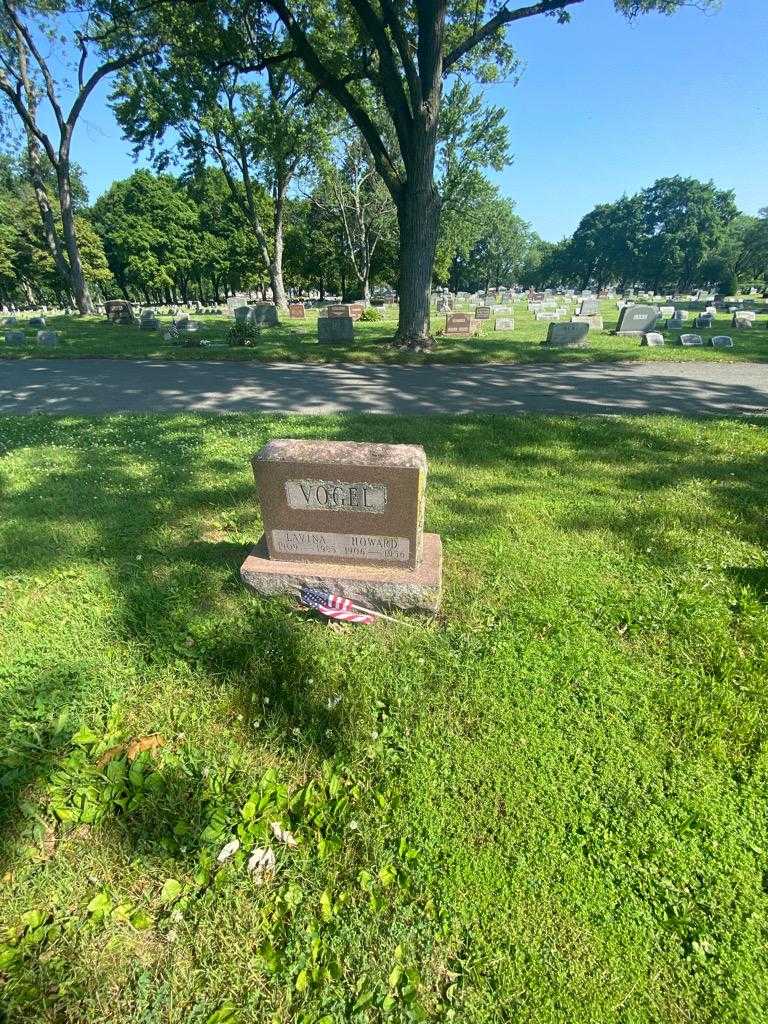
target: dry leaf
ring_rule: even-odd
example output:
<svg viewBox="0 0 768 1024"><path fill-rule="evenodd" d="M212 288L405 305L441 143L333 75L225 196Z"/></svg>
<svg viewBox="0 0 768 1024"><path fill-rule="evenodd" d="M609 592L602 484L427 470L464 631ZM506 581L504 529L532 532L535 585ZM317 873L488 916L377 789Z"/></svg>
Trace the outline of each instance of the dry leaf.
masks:
<svg viewBox="0 0 768 1024"><path fill-rule="evenodd" d="M276 870L275 854L271 848L265 848L257 847L254 850L247 864L247 871L252 874L257 885L261 885L273 878Z"/></svg>
<svg viewBox="0 0 768 1024"><path fill-rule="evenodd" d="M117 757L121 756L124 752L124 745L118 745L108 749L101 754L96 763L96 767L100 769L104 768L107 764Z"/></svg>
<svg viewBox="0 0 768 1024"><path fill-rule="evenodd" d="M163 746L165 741L160 734L151 734L131 741L127 746L126 750L129 760L133 760L141 753L145 751L149 751L153 753L158 749Z"/></svg>
<svg viewBox="0 0 768 1024"><path fill-rule="evenodd" d="M283 829L279 822L272 822L270 826L272 833L276 840L290 848L295 848L299 845L291 832Z"/></svg>
<svg viewBox="0 0 768 1024"><path fill-rule="evenodd" d="M165 744L164 738L159 734L149 734L149 735L132 740L126 744L121 744L110 748L102 753L95 764L97 768L102 769L114 759L125 754L131 762L141 753L146 750L152 753Z"/></svg>
<svg viewBox="0 0 768 1024"><path fill-rule="evenodd" d="M234 855L240 849L240 840L234 839L223 847L217 858L218 863L224 863Z"/></svg>

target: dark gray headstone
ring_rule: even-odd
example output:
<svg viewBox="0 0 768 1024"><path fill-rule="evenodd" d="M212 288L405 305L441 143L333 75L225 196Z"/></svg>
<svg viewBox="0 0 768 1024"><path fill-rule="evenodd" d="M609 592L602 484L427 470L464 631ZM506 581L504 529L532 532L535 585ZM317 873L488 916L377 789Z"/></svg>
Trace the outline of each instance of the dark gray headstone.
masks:
<svg viewBox="0 0 768 1024"><path fill-rule="evenodd" d="M37 332L37 338L38 344L48 347L54 347L58 346L60 338L58 332L50 330L43 330Z"/></svg>
<svg viewBox="0 0 768 1024"><path fill-rule="evenodd" d="M580 307L579 315L585 316L599 314L599 303L597 299L590 298L582 300Z"/></svg>
<svg viewBox="0 0 768 1024"><path fill-rule="evenodd" d="M250 307L249 321L260 326L274 326L278 324L278 315L277 308L274 304L268 303L260 303Z"/></svg>
<svg viewBox="0 0 768 1024"><path fill-rule="evenodd" d="M318 343L325 344L347 343L354 341L354 320L350 317L334 317L319 317L317 322L318 332Z"/></svg>
<svg viewBox="0 0 768 1024"><path fill-rule="evenodd" d="M713 336L711 339L711 345L716 348L733 348L733 339L729 336Z"/></svg>
<svg viewBox="0 0 768 1024"><path fill-rule="evenodd" d="M7 346L17 347L25 344L26 340L25 335L23 331L7 331L5 334L5 342Z"/></svg>
<svg viewBox="0 0 768 1024"><path fill-rule="evenodd" d="M575 348L587 346L586 340L589 330L589 324L580 322L576 323L553 323L549 325L546 340L541 344L557 347Z"/></svg>
<svg viewBox="0 0 768 1024"><path fill-rule="evenodd" d="M657 306L632 304L624 307L620 314L616 331L616 335L644 334L653 330L659 318L659 311Z"/></svg>
<svg viewBox="0 0 768 1024"><path fill-rule="evenodd" d="M29 319L28 324L29 327L40 328L44 328L46 325L46 320L42 317L33 317Z"/></svg>
<svg viewBox="0 0 768 1024"><path fill-rule="evenodd" d="M700 346L704 344L702 336L697 334L689 333L683 333L680 337L680 344L686 347L691 347Z"/></svg>

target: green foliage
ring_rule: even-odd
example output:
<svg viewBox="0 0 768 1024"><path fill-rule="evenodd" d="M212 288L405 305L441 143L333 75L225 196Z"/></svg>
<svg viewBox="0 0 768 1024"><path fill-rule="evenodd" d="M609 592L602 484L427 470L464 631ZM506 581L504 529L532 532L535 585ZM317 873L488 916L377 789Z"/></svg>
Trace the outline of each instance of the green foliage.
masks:
<svg viewBox="0 0 768 1024"><path fill-rule="evenodd" d="M369 306L364 309L360 317L361 320L367 322L377 322L383 320L383 315L381 311L375 307Z"/></svg>
<svg viewBox="0 0 768 1024"><path fill-rule="evenodd" d="M262 336L260 326L251 322L236 322L228 329L227 336L227 340L230 345L240 347L252 347L257 345L260 341Z"/></svg>
<svg viewBox="0 0 768 1024"><path fill-rule="evenodd" d="M635 196L622 198L614 203L600 205L584 217L573 236L559 245L537 269L537 283L603 287L610 283L645 286L657 292L677 290L683 291L709 283L710 261L718 253L737 214L732 192L718 190L712 184L678 176L659 180Z"/></svg>

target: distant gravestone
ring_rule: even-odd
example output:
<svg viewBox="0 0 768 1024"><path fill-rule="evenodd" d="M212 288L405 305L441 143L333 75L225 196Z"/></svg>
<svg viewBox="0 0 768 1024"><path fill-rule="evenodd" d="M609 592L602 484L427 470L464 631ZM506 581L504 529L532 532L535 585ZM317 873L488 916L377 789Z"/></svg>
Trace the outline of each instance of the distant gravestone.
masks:
<svg viewBox="0 0 768 1024"><path fill-rule="evenodd" d="M684 319L676 315L675 317L668 319L666 325L667 329L672 330L682 330L684 326Z"/></svg>
<svg viewBox="0 0 768 1024"><path fill-rule="evenodd" d="M575 348L586 347L589 328L589 323L576 322L578 323L551 323L545 340L541 344L556 347Z"/></svg>
<svg viewBox="0 0 768 1024"><path fill-rule="evenodd" d="M688 333L683 333L680 337L680 344L686 347L694 347L703 345L704 343L702 336L698 334Z"/></svg>
<svg viewBox="0 0 768 1024"><path fill-rule="evenodd" d="M550 322L559 320L560 314L554 310L538 310L535 314L535 319L538 321Z"/></svg>
<svg viewBox="0 0 768 1024"><path fill-rule="evenodd" d="M247 307L249 308L248 321L259 326L276 326L278 323L278 316L277 307L272 303L261 302Z"/></svg>
<svg viewBox="0 0 768 1024"><path fill-rule="evenodd" d="M49 330L42 330L37 332L37 343L46 347L57 347L59 343L60 339L58 332Z"/></svg>
<svg viewBox="0 0 768 1024"><path fill-rule="evenodd" d="M289 319L306 319L306 311L304 303L291 303L289 306Z"/></svg>
<svg viewBox="0 0 768 1024"><path fill-rule="evenodd" d="M486 305L481 306L477 306L475 310L475 320L486 320L490 319L492 311L491 307Z"/></svg>
<svg viewBox="0 0 768 1024"><path fill-rule="evenodd" d="M599 304L597 298L587 298L582 301L580 306L579 315L584 316L591 316L599 313Z"/></svg>
<svg viewBox="0 0 768 1024"><path fill-rule="evenodd" d="M708 314L703 314L695 318L694 325L697 329L710 328L713 323L713 317Z"/></svg>
<svg viewBox="0 0 768 1024"><path fill-rule="evenodd" d="M653 330L659 318L659 308L651 305L628 305L621 310L616 331L616 335L631 335L635 334L642 335Z"/></svg>
<svg viewBox="0 0 768 1024"><path fill-rule="evenodd" d="M665 343L663 335L657 332L647 332L643 337L641 344L650 347L663 347Z"/></svg>
<svg viewBox="0 0 768 1024"><path fill-rule="evenodd" d="M15 326L18 321L15 315L7 318L3 321L3 325L7 327Z"/></svg>
<svg viewBox="0 0 768 1024"><path fill-rule="evenodd" d="M26 341L25 334L21 331L7 331L5 334L5 342L7 346L16 347L24 345Z"/></svg>
<svg viewBox="0 0 768 1024"><path fill-rule="evenodd" d="M234 308L233 312L234 318L236 323L245 323L249 320L250 307L246 305Z"/></svg>
<svg viewBox="0 0 768 1024"><path fill-rule="evenodd" d="M732 326L738 329L750 329L753 325L755 318L755 314L744 311L734 313L732 320Z"/></svg>
<svg viewBox="0 0 768 1024"><path fill-rule="evenodd" d="M131 324L135 322L134 310L132 304L126 300L108 300L104 305L104 311L108 319L113 323L126 324Z"/></svg>
<svg viewBox="0 0 768 1024"><path fill-rule="evenodd" d="M28 322L28 327L41 328L45 328L46 322L43 317L32 317Z"/></svg>
<svg viewBox="0 0 768 1024"><path fill-rule="evenodd" d="M446 315L446 323L444 332L446 336L469 336L475 333L479 326L477 321L467 313L456 312Z"/></svg>
<svg viewBox="0 0 768 1024"><path fill-rule="evenodd" d="M729 336L713 336L711 339L711 346L717 348L733 348L733 339Z"/></svg>
<svg viewBox="0 0 768 1024"><path fill-rule="evenodd" d="M353 304L334 304L327 307L327 318L348 318L354 321L359 320L365 307L363 304L351 303Z"/></svg>
<svg viewBox="0 0 768 1024"><path fill-rule="evenodd" d="M354 321L350 316L329 315L325 317L317 318L318 344L327 344L348 343L354 341Z"/></svg>
<svg viewBox="0 0 768 1024"><path fill-rule="evenodd" d="M592 315L579 315L571 317L571 322L578 323L587 323L591 329L602 331L604 327L603 317L599 314L594 314Z"/></svg>
<svg viewBox="0 0 768 1024"><path fill-rule="evenodd" d="M661 317L665 318L672 318L675 314L675 306L661 306L659 310Z"/></svg>
<svg viewBox="0 0 768 1024"><path fill-rule="evenodd" d="M154 310L144 310L141 315L140 320L140 330L156 330L160 328L160 322L155 315Z"/></svg>
<svg viewBox="0 0 768 1024"><path fill-rule="evenodd" d="M494 327L495 331L510 331L515 329L515 320L512 318L496 317Z"/></svg>

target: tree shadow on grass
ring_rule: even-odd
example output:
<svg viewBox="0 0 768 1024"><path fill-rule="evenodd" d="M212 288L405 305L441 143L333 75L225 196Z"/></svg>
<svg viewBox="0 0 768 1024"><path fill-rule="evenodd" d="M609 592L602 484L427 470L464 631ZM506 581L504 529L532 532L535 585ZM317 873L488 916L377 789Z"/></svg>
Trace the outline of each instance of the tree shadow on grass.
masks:
<svg viewBox="0 0 768 1024"><path fill-rule="evenodd" d="M558 528L577 534L600 527L640 551L669 516L662 499L666 491L697 480L705 486L701 499L674 513L683 529L720 528L753 545L768 546L768 523L765 512L768 472L761 449L735 457L709 420L699 436L691 420L597 419L480 416L470 418L341 416L329 418L188 417L115 417L100 422L75 418L17 420L4 431L4 451L40 448L37 473L11 478L8 466L0 473L4 518L0 528L0 566L8 577L22 581L39 574L47 591L63 588L76 595L80 575L108 609L110 627L147 671L180 662L192 667L200 686L224 695L229 717L243 721L244 736L255 719L267 720L272 735L295 747L295 729L304 748L323 758L345 747L349 722L325 704L305 682L324 673L305 623L286 610L285 604L244 595L238 567L262 531L247 457L271 436L288 436L424 444L429 462L427 528L438 526L450 549L451 541L481 542L497 529L511 530L510 515L518 498L533 495L551 503ZM52 734L61 707L69 707L72 723L109 707L109 693L93 700L100 687L91 667L63 657L60 638L49 652L28 654L25 668L17 655L8 668L12 694L21 701L42 699L47 715L38 747L3 793L5 821L10 821L26 787L52 770L72 731ZM600 490L632 500L617 512L601 506ZM17 730L7 706L3 742L9 750ZM744 567L754 586L762 585L761 570ZM25 720L29 743L37 743L34 719ZM674 561L679 555L669 548L659 557ZM12 682L22 666L27 682ZM585 512L585 495L595 508ZM636 502L647 495L647 508Z"/></svg>

